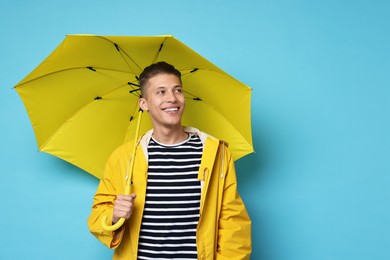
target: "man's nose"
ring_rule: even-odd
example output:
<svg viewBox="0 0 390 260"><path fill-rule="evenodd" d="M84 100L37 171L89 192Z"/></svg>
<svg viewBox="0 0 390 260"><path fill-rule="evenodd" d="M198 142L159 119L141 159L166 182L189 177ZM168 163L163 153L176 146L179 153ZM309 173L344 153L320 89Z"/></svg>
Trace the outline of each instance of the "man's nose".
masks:
<svg viewBox="0 0 390 260"><path fill-rule="evenodd" d="M167 98L167 100L171 102L175 102L177 100L176 93L173 91L168 91Z"/></svg>

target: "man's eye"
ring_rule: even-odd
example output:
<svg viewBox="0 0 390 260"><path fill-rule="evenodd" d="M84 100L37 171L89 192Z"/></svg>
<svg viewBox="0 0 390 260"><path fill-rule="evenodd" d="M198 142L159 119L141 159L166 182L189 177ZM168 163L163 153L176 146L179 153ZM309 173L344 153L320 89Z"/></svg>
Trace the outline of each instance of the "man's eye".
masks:
<svg viewBox="0 0 390 260"><path fill-rule="evenodd" d="M175 90L177 91L175 92L181 93L184 91L180 88Z"/></svg>
<svg viewBox="0 0 390 260"><path fill-rule="evenodd" d="M157 94L160 95L165 94L165 91L163 90L159 91L157 91Z"/></svg>

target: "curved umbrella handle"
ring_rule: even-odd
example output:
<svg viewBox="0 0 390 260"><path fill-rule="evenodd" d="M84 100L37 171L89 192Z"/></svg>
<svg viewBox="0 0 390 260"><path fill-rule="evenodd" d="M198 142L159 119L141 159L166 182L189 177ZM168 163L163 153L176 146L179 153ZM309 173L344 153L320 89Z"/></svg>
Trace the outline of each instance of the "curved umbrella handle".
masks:
<svg viewBox="0 0 390 260"><path fill-rule="evenodd" d="M107 222L108 218L107 216L103 216L101 222L101 224L104 230L107 231L114 231L118 229L124 224L125 220L125 218L121 218L113 225L108 225Z"/></svg>
<svg viewBox="0 0 390 260"><path fill-rule="evenodd" d="M127 176L127 179L125 191L124 195L130 195L131 191L130 192L132 175L134 166L135 156L137 145L135 144L134 143L133 147L130 165L129 168L129 172ZM113 225L107 224L108 217L106 216L102 216L101 223L102 226L105 231L114 231L120 228L124 223L126 219L122 217ZM140 109L139 112L136 129L134 141L138 139L140 124L143 110Z"/></svg>

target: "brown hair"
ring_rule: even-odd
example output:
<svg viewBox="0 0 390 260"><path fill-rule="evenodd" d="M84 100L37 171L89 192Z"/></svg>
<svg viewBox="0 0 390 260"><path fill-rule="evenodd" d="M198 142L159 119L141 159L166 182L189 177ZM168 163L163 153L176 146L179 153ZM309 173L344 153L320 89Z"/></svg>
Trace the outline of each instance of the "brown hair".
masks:
<svg viewBox="0 0 390 260"><path fill-rule="evenodd" d="M139 77L139 83L142 97L146 92L145 87L149 79L159 74L172 74L176 76L181 80L181 72L177 70L174 66L166 62L162 61L158 62L150 65L143 70Z"/></svg>

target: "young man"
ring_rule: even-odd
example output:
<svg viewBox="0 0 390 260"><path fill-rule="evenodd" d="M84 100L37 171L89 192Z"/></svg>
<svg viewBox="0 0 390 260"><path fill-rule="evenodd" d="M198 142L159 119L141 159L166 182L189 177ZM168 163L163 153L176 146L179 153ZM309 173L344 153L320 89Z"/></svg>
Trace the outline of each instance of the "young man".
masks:
<svg viewBox="0 0 390 260"><path fill-rule="evenodd" d="M137 142L133 141L118 148L108 160L104 176L101 180L95 196L91 214L88 220L89 229L102 243L115 250L113 259L230 259L249 259L251 251L251 222L244 205L237 191L236 176L233 158L225 143L196 129L182 126L181 121L185 105L181 74L171 65L161 61L148 67L141 73L139 81L142 95L138 102L142 110L148 111L154 128L148 132ZM123 195L125 189L127 173L133 145L137 145L132 180L132 195ZM105 214L114 225L122 216L127 220L119 230L112 232L104 231L101 225L101 219Z"/></svg>

